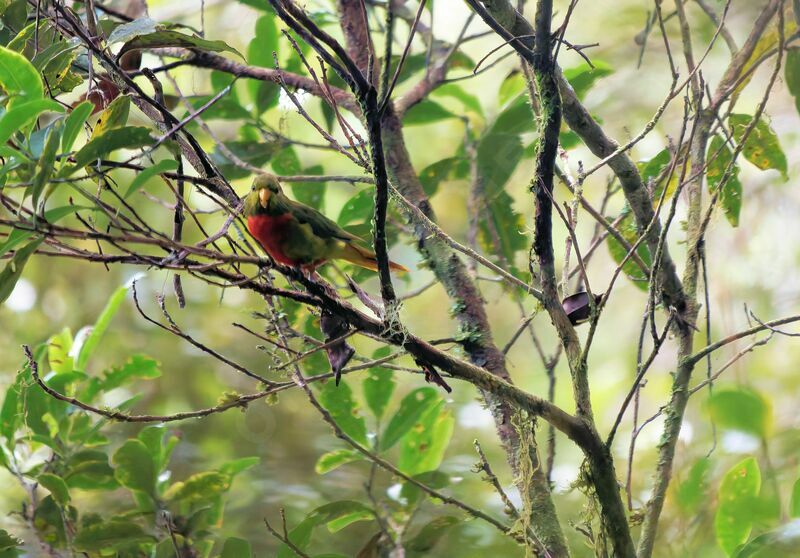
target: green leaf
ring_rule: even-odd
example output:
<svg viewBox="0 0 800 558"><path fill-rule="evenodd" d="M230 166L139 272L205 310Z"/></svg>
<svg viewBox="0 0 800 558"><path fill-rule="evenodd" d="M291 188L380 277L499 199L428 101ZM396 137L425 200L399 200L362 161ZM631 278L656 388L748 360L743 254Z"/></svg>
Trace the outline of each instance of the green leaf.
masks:
<svg viewBox="0 0 800 558"><path fill-rule="evenodd" d="M18 373L14 382L6 391L2 406L0 409L0 433L6 440L6 446L10 448L14 448L14 435L19 425L22 418L19 411L20 396L25 388L25 373Z"/></svg>
<svg viewBox="0 0 800 558"><path fill-rule="evenodd" d="M417 423L425 412L437 406L442 399L436 390L431 387L422 387L411 392L402 399L398 410L391 419L380 439L380 447L382 451L388 450Z"/></svg>
<svg viewBox="0 0 800 558"><path fill-rule="evenodd" d="M513 209L513 198L502 190L485 200L485 210L478 222L479 239L486 252L492 255L494 259L501 259L501 263L514 263L515 254L519 251L527 249L530 245L524 233L525 229L524 217Z"/></svg>
<svg viewBox="0 0 800 558"><path fill-rule="evenodd" d="M519 70L512 70L501 83L498 93L498 101L501 106L505 104L510 100L517 97L526 90L526 82L524 76Z"/></svg>
<svg viewBox="0 0 800 558"><path fill-rule="evenodd" d="M134 179L130 184L124 196L125 198L129 197L147 183L153 176L171 171L176 171L179 165L177 161L169 159L166 159L158 162L138 173Z"/></svg>
<svg viewBox="0 0 800 558"><path fill-rule="evenodd" d="M139 525L128 519L115 519L110 521L92 524L81 528L72 541L74 549L78 551L89 552L100 551L106 549L114 549L135 544L153 541L156 539L146 533Z"/></svg>
<svg viewBox="0 0 800 558"><path fill-rule="evenodd" d="M241 458L227 462L219 468L220 472L229 476L232 478L238 474L259 464L261 461L260 457L252 456L254 457L247 457Z"/></svg>
<svg viewBox="0 0 800 558"><path fill-rule="evenodd" d="M578 98L582 100L597 80L607 76L614 72L613 68L607 63L600 60L593 60L594 70L585 62L576 67L565 69L563 73L573 88Z"/></svg>
<svg viewBox="0 0 800 558"><path fill-rule="evenodd" d="M261 143L252 141L231 141L224 144L230 151L240 159L256 167L261 167L269 161L274 154L280 150L283 146L280 142ZM225 177L230 180L247 177L251 174L251 171L238 167L231 161L217 148L211 155L212 161L219 166Z"/></svg>
<svg viewBox="0 0 800 558"><path fill-rule="evenodd" d="M127 284L115 290L92 328L90 333L80 348L76 362L76 368L80 370L85 370L88 361L103 336L110 325L111 321L122 303L125 299L130 288L130 284Z"/></svg>
<svg viewBox="0 0 800 558"><path fill-rule="evenodd" d="M222 41L217 40L213 41L204 39L196 35L188 35L177 31L162 29L155 32L146 34L139 35L124 44L117 56L118 59L126 53L133 50L178 47L203 51L220 52L229 52L235 54L243 59L245 58L234 48Z"/></svg>
<svg viewBox="0 0 800 558"><path fill-rule="evenodd" d="M719 489L718 499L719 503L715 519L715 527L717 542L727 556L732 556L735 550L748 539L752 526L752 511L757 502L757 497L760 490L761 476L757 461L751 457L742 461L729 470L724 476Z"/></svg>
<svg viewBox="0 0 800 558"><path fill-rule="evenodd" d="M450 178L453 173L454 169L466 160L458 157L451 157L443 159L424 168L420 173L419 178L426 194L429 198L436 193L441 182Z"/></svg>
<svg viewBox="0 0 800 558"><path fill-rule="evenodd" d="M209 471L193 475L185 481L174 483L164 494L164 499L175 501L200 502L222 494L229 490L231 483L231 476L215 471Z"/></svg>
<svg viewBox="0 0 800 558"><path fill-rule="evenodd" d="M617 229L620 234L631 246L636 243L639 236L634 217L630 210L626 207L623 213L623 217L617 225ZM636 286L645 291L648 291L648 277L642 270L636 262L629 258L623 266L623 271L626 275ZM621 263L627 254L627 250L613 237L609 235L607 238L607 245L610 253L613 259L617 264ZM638 246L636 251L643 262L649 267L651 264L651 257L649 249L644 241Z"/></svg>
<svg viewBox="0 0 800 558"><path fill-rule="evenodd" d="M0 303L4 302L12 293L17 282L21 276L27 261L43 241L43 237L34 240L17 250L15 254L0 273Z"/></svg>
<svg viewBox="0 0 800 558"><path fill-rule="evenodd" d="M408 549L417 552L426 552L432 550L452 526L456 525L462 520L453 516L443 516L436 518L421 528L419 532L408 542Z"/></svg>
<svg viewBox="0 0 800 558"><path fill-rule="evenodd" d="M397 467L408 475L415 475L437 469L441 463L453 433L455 421L451 410L445 406L445 401L440 401L437 405L429 409L401 439L400 456Z"/></svg>
<svg viewBox="0 0 800 558"><path fill-rule="evenodd" d="M789 513L791 517L800 517L800 479L798 479L793 486L791 498L790 502Z"/></svg>
<svg viewBox="0 0 800 558"><path fill-rule="evenodd" d="M75 213L81 210L94 209L90 206L70 205L52 208L44 212L44 220L50 224L54 224L67 216Z"/></svg>
<svg viewBox="0 0 800 558"><path fill-rule="evenodd" d="M795 106L800 114L800 50L796 49L789 49L786 51L785 74L784 80L790 94L795 98Z"/></svg>
<svg viewBox="0 0 800 558"><path fill-rule="evenodd" d="M89 101L83 101L72 110L65 120L64 129L62 136L62 143L61 148L62 152L69 152L72 148L79 134L81 129L94 110L94 104Z"/></svg>
<svg viewBox="0 0 800 558"><path fill-rule="evenodd" d="M63 112L63 108L57 103L50 99L39 99L20 102L5 112L0 119L0 141L3 145L10 139L15 132L25 129L41 114L46 111L55 112Z"/></svg>
<svg viewBox="0 0 800 558"><path fill-rule="evenodd" d="M294 199L323 212L324 208L325 194L327 190L327 183L317 182L295 182L291 184L291 191ZM315 165L305 169L303 174L314 175L322 175L324 168L320 165Z"/></svg>
<svg viewBox="0 0 800 558"><path fill-rule="evenodd" d="M48 355L48 362L51 369L57 373L67 373L73 371L73 359L69 354L73 340L71 332L69 328L64 328L61 332L55 335L51 336L47 343Z"/></svg>
<svg viewBox="0 0 800 558"><path fill-rule="evenodd" d="M91 400L96 395L101 392L107 392L130 383L134 379L153 379L161 376L161 372L158 361L141 354L136 354L131 356L125 364L121 366L116 366L105 372L102 379L93 377L86 391L86 397Z"/></svg>
<svg viewBox="0 0 800 558"><path fill-rule="evenodd" d="M37 478L37 482L43 487L49 491L56 502L62 505L68 504L70 500L69 490L66 482L59 476L49 473L42 473Z"/></svg>
<svg viewBox="0 0 800 558"><path fill-rule="evenodd" d="M787 167L787 159L781 147L777 136L770 126L764 119L760 118L744 143L742 153L747 160L762 170L774 169L780 172L784 180L788 180ZM744 114L730 114L729 123L733 136L737 143L741 143L746 130L752 122L752 116Z"/></svg>
<svg viewBox="0 0 800 558"><path fill-rule="evenodd" d="M270 163L275 173L285 175L291 175L298 174L301 170L301 163L295 151L292 146L287 146L279 151L272 159Z"/></svg>
<svg viewBox="0 0 800 558"><path fill-rule="evenodd" d="M4 552L22 545L23 541L11 535L6 531L0 528L0 552Z"/></svg>
<svg viewBox="0 0 800 558"><path fill-rule="evenodd" d="M345 464L363 459L362 455L354 450L342 449L329 452L322 455L317 461L315 467L315 471L319 474L324 474L333 470Z"/></svg>
<svg viewBox="0 0 800 558"><path fill-rule="evenodd" d="M735 558L800 558L800 520L793 520L773 531L768 532L756 537L741 548Z"/></svg>
<svg viewBox="0 0 800 558"><path fill-rule="evenodd" d="M248 46L247 59L249 64L257 66L270 68L274 67L273 52L278 51L278 42L280 35L273 14L262 15L257 21L255 28L255 35ZM254 105L254 114L259 117L265 111L277 105L280 93L280 87L276 82L252 79L247 81L247 87Z"/></svg>
<svg viewBox="0 0 800 558"><path fill-rule="evenodd" d="M115 467L115 477L120 484L132 490L140 491L154 497L157 477L157 473L152 456L146 445L139 439L129 439L112 455L112 462Z"/></svg>
<svg viewBox="0 0 800 558"><path fill-rule="evenodd" d="M716 390L708 400L708 409L712 419L721 428L742 431L765 439L772 430L773 420L772 409L768 400L754 390L746 388L739 389L724 389Z"/></svg>
<svg viewBox="0 0 800 558"><path fill-rule="evenodd" d="M99 490L110 490L119 486L115 478L113 469L109 464L107 455L104 451L96 450L82 450L70 457L68 472L64 477L69 487Z"/></svg>
<svg viewBox="0 0 800 558"><path fill-rule="evenodd" d="M107 40L108 44L113 44L121 42L125 42L141 35L153 33L157 30L158 26L157 22L147 17L143 17L118 26L110 33Z"/></svg>
<svg viewBox="0 0 800 558"><path fill-rule="evenodd" d="M20 244L26 241L34 234L33 230L13 228L2 244L0 244L0 257L4 256L5 254L14 249Z"/></svg>
<svg viewBox="0 0 800 558"><path fill-rule="evenodd" d="M71 167L69 173L73 172L118 149L134 149L143 147L153 143L149 129L144 127L123 127L107 131L101 136L94 138L81 148L74 156L75 166Z"/></svg>
<svg viewBox="0 0 800 558"><path fill-rule="evenodd" d="M465 91L462 87L455 83L448 83L433 90L433 96L442 96L455 98L463 104L464 108L472 111L481 116L484 115L480 101L477 97Z"/></svg>
<svg viewBox="0 0 800 558"><path fill-rule="evenodd" d="M131 101L129 95L120 95L113 100L101 113L95 126L92 132L91 139L97 138L110 130L124 126L127 122L130 110Z"/></svg>
<svg viewBox="0 0 800 558"><path fill-rule="evenodd" d="M367 376L363 380L362 387L367 405L370 409L376 418L380 419L383 415L396 386L392 370L380 367L373 367L368 370Z"/></svg>
<svg viewBox="0 0 800 558"><path fill-rule="evenodd" d="M724 214L732 226L738 226L742 200L742 185L738 177L739 169L738 165L732 161L733 154L722 137L716 136L710 142L708 154L709 159L706 174L708 189L712 193L722 186L718 199ZM731 170L724 184L722 181L730 165Z"/></svg>
<svg viewBox="0 0 800 558"><path fill-rule="evenodd" d="M408 126L428 124L455 117L455 115L440 104L431 100L423 100L407 110L403 116L403 124Z"/></svg>
<svg viewBox="0 0 800 558"><path fill-rule="evenodd" d="M345 517L355 514L368 513L373 514L372 510L359 502L344 500L323 505L310 512L302 522L289 532L289 540L303 552L307 549L313 529L320 525L329 524ZM278 549L277 558L295 558L295 553L285 544Z"/></svg>
<svg viewBox="0 0 800 558"><path fill-rule="evenodd" d="M221 558L247 558L252 557L252 551L250 543L246 540L234 537L226 538L220 557Z"/></svg>
<svg viewBox="0 0 800 558"><path fill-rule="evenodd" d="M483 180L486 196L490 197L502 190L516 168L523 155L523 145L517 134L494 133L483 137L478 144L477 153L477 161L478 169Z"/></svg>
<svg viewBox="0 0 800 558"><path fill-rule="evenodd" d="M484 138L494 135L517 135L535 131L535 119L526 94L522 94L515 99L504 109L498 114L494 122L491 126L484 134Z"/></svg>
<svg viewBox="0 0 800 558"><path fill-rule="evenodd" d="M437 489L441 489L450 485L451 480L450 476L443 472L434 470L412 476L413 479L430 488ZM413 508L420 499L420 498L428 494L414 484L408 481L402 483L400 494L400 500L406 508Z"/></svg>
<svg viewBox="0 0 800 558"><path fill-rule="evenodd" d="M322 405L330 414L339 427L348 435L363 446L368 447L366 423L360 413L351 390L347 382L343 381L337 387L333 381L328 381L321 387L319 398Z"/></svg>
<svg viewBox="0 0 800 558"><path fill-rule="evenodd" d="M55 166L55 161L59 145L60 147L62 127L57 123L52 126L48 127L47 137L44 149L40 158L36 165L33 182L30 188L30 193L33 206L37 208L40 197L52 176Z"/></svg>
<svg viewBox="0 0 800 558"><path fill-rule="evenodd" d="M326 526L331 533L335 533L356 522L361 521L369 521L375 518L374 512L370 508L365 508L342 516L332 521L328 522Z"/></svg>
<svg viewBox="0 0 800 558"><path fill-rule="evenodd" d="M371 188L366 188L353 195L344 205L341 210L337 219L338 224L342 226L357 223L363 223L372 217L374 210L374 190Z"/></svg>
<svg viewBox="0 0 800 558"><path fill-rule="evenodd" d="M42 99L44 95L44 87L39 73L35 68L23 55L0 45L0 86L8 97L11 97L9 108L26 98L29 100Z"/></svg>
<svg viewBox="0 0 800 558"><path fill-rule="evenodd" d="M679 484L676 490L676 501L684 514L691 517L699 508L703 504L707 502L708 478L711 466L711 461L707 458L701 458L696 461L691 468L685 480Z"/></svg>

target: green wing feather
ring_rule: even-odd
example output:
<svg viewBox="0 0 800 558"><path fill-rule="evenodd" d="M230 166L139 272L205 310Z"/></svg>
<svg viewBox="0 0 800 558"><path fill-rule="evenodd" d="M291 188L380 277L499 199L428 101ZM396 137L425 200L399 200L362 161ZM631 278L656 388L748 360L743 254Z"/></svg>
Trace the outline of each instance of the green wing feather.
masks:
<svg viewBox="0 0 800 558"><path fill-rule="evenodd" d="M310 225L314 234L325 239L334 238L346 241L359 241L364 242L360 238L348 232L342 228L336 223L317 210L298 202L290 199L291 207L290 211L299 222Z"/></svg>

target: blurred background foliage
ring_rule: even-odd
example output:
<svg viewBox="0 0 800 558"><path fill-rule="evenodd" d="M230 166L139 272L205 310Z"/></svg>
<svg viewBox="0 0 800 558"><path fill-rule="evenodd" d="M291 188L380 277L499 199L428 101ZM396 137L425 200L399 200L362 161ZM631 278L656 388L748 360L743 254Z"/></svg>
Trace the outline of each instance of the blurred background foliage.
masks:
<svg viewBox="0 0 800 558"><path fill-rule="evenodd" d="M756 501L753 535L767 531L792 513L790 500L798 472L798 368L800 344L778 336L731 367L715 385L715 396L705 390L691 398L660 533L659 556L724 556L727 544L714 528L725 502L717 496L733 470L764 478L760 488L749 487ZM289 526L298 525L310 511L332 500L365 501L364 485L371 471L368 462L351 463L321 475L314 469L323 453L344 449L298 390L289 390L275 400L253 402L244 409L164 426L165 440L176 439L167 468L171 479L182 480L244 458L258 458L228 486L221 535L249 540L256 555L273 556L280 544L266 531L262 516L278 526L278 508L285 508ZM800 300L800 251L798 247L800 115L786 87L778 84L766 108L788 162L787 177L741 162L742 205L736 229L718 213L706 239L714 340L748 326L744 305L764 320L797 312ZM524 270L532 220L530 141L534 124L527 115L496 124L497 117L521 91L523 84L512 56L478 76L458 83L468 100L440 91L406 115L406 143L430 193L443 230L463 241L468 230L468 183L458 159L464 139L465 121L476 138L513 133L521 140L518 167L492 169L509 180L492 203L510 205L518 217L484 211L480 216L512 223L503 256ZM609 134L622 142L640 131L668 91L671 81L661 41L650 41L637 68L640 47L635 43L652 6L644 0L623 0L614 3L582 2L567 35L573 43L601 43L588 51L597 69L589 73L576 53L562 49L560 59L591 111L600 118ZM111 407L136 395L134 413L169 413L212 406L227 392L247 392L253 387L230 369L140 318L128 296L120 306L85 371L96 377L140 354L156 360L160 376L108 390L101 403ZM8 390L25 361L20 344L38 345L67 327L74 333L95 322L113 293L141 270L56 258L34 257L10 298L0 308L0 392ZM269 129L297 140L318 143L320 139L284 98L254 82L238 80L229 99L207 116L218 136L248 162L282 173L354 174L359 171L335 152L296 146L291 151L264 143L259 129L246 123L265 106L261 119ZM259 296L233 289L221 290L185 276L186 307L180 310L172 297L170 273L150 270L138 279L139 295L147 312L156 315L155 295L164 294L173 316L192 336L257 372L269 364L254 339L230 324L239 322L257 331L264 323L252 315L264 306ZM452 419L452 437L438 469L450 476L449 491L500 518L504 507L494 490L475 473L473 440L479 439L504 487L518 501L489 412L483 408L473 387L455 382L442 407ZM608 431L634 376L637 334L647 295L629 281L619 285L601 321L590 360L593 401L600 432ZM204 28L208 38L222 40L246 56L250 64L273 65L261 42L250 42L274 24L258 2L205 1L203 23L199 1L150 0L150 17ZM579 528L587 515L580 486L574 486L582 460L579 451L559 435L553 476L557 505L576 556L592 555ZM458 520L426 556L518 556L521 552L513 542L478 520ZM294 185L291 192L365 233L370 195L365 186L331 183ZM446 296L436 284L405 305L401 316L407 327L423 338L443 338L455 334ZM497 342L503 346L522 321L516 301L495 281L480 282ZM634 510L646 502L662 423L659 417L638 437L632 480ZM676 349L669 343L658 358L641 393L639 417L650 417L667 401ZM530 338L522 336L508 355L515 383L532 393L546 394L547 380ZM312 543L316 551L354 555L375 534L375 524L360 521L335 534L316 532ZM173 71L182 92L199 105L231 82L228 77L183 66ZM678 134L683 110L676 103L633 152L635 160L650 161ZM0 526L27 538L14 513L27 496L6 469L0 469ZM442 39L454 41L468 13L466 5L454 0L433 2L433 29ZM108 517L129 506L131 495L120 488L119 497L79 489L71 491L73 505ZM134 206L149 220L169 230L172 214L151 200L171 195L155 178L132 197ZM401 294L427 285L433 278L402 235L392 249L393 258L414 270L399 286ZM728 25L740 40L760 9L760 2L733 2ZM395 372L396 389L387 405L383 427L407 394L422 387L421 377ZM500 42L492 35L463 47L464 63L449 75L469 75L472 65ZM345 378L370 431L379 424L365 403L363 386L367 373L359 372ZM770 69L765 64L742 93L737 107L752 114ZM608 283L615 264L609 250L601 250L589 268L594 286ZM705 78L715 84L730 55L719 41L704 66ZM115 449L143 432L138 425L115 424L102 428ZM625 475L631 422L627 417L613 446L620 476ZM689 6L698 46L707 44L715 29L694 4ZM556 403L571 410L572 396L565 363L557 367ZM417 529L439 516L459 515L428 501L417 511ZM609 178L598 172L585 183L584 196L599 204ZM577 142L569 149L566 163L575 173L579 160L589 167L596 160ZM548 353L557 345L546 315L533 321ZM402 497L395 481L379 473L376 491L396 500ZM713 355L714 371L750 341L744 339ZM324 21L336 21L330 3L316 0L306 7ZM590 239L595 224L583 213L577 229L578 239ZM328 371L325 359L310 359L304 370L307 375ZM248 175L229 169L240 194L250 185ZM370 356L376 347L361 339L352 340L359 352ZM359 276L366 291L377 292L377 280L366 274ZM206 150L214 152L213 139L193 125ZM208 200L192 192L188 200L197 208L209 208ZM121 186L132 181L133 172L119 171L113 175ZM615 217L622 209L622 199L615 197L606 214ZM313 116L324 119L318 103L303 96ZM128 124L146 125L144 117L132 109ZM400 94L422 76L419 70L399 87ZM215 231L223 217L210 214L207 228ZM291 68L290 52L280 44L281 61ZM553 237L564 240L566 231L557 221ZM556 242L557 262L563 261L564 242ZM684 249L677 241L671 248L678 262ZM678 39L677 21L671 19L667 28ZM403 462L398 446L387 455ZM560 188L558 202L570 199Z"/></svg>

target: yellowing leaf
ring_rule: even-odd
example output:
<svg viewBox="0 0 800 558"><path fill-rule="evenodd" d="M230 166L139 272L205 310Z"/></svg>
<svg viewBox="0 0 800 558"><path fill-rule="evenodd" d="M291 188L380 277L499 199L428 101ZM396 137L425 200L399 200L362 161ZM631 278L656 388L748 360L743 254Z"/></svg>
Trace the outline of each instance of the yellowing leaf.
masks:
<svg viewBox="0 0 800 558"><path fill-rule="evenodd" d="M735 141L740 144L744 140L742 153L747 160L762 170L774 169L779 171L785 180L788 180L787 169L787 159L781 147L777 136L768 123L763 118L759 119L746 139L744 139L744 134L752 122L752 117L745 114L730 114L729 122Z"/></svg>

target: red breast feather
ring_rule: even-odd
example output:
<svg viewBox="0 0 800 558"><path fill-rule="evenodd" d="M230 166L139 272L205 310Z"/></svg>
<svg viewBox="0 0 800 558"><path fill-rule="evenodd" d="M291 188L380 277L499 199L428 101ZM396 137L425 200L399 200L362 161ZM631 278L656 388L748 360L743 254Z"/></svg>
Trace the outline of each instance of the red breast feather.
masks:
<svg viewBox="0 0 800 558"><path fill-rule="evenodd" d="M284 254L283 249L283 244L288 232L288 225L292 217L289 213L279 215L252 215L248 217L247 224L249 231L253 235L272 258L281 264L296 267L299 263Z"/></svg>

